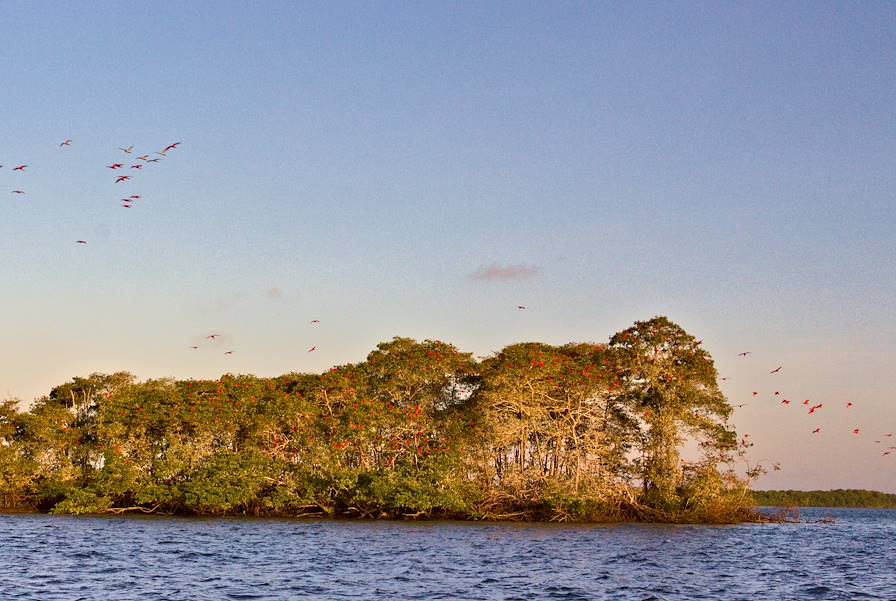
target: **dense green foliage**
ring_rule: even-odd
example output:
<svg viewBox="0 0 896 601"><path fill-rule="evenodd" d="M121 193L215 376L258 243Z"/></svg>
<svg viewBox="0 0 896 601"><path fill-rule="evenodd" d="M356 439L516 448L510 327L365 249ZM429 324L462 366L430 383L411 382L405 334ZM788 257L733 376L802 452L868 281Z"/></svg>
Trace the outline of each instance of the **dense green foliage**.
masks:
<svg viewBox="0 0 896 601"><path fill-rule="evenodd" d="M764 506L789 507L839 507L850 508L881 508L896 509L896 494L892 494L875 491L855 489L822 490L811 491L781 490L752 491L753 497L757 504Z"/></svg>
<svg viewBox="0 0 896 601"><path fill-rule="evenodd" d="M716 369L700 343L666 318L658 316L614 335L609 344L514 344L479 362L446 342L397 338L381 344L360 363L335 367L322 374L290 374L271 379L226 375L215 381L136 380L129 373L95 374L56 387L23 414L11 401L0 406L0 505L70 514L135 511L168 513L390 517L451 517L477 519L736 521L754 516L746 482L735 477L732 466L741 451L727 419L732 409L716 385ZM687 440L698 441L703 455L696 461L684 462L678 453Z"/></svg>

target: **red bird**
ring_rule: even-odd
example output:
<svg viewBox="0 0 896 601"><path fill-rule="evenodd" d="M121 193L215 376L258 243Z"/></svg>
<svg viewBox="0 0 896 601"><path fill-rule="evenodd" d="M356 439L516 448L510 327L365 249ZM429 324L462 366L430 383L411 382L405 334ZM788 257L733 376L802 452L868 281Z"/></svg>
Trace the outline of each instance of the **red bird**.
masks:
<svg viewBox="0 0 896 601"><path fill-rule="evenodd" d="M219 334L211 334L206 336L206 338L209 340L213 340L220 336Z"/></svg>
<svg viewBox="0 0 896 601"><path fill-rule="evenodd" d="M142 169L143 165L141 164L135 164L130 166L130 169Z"/></svg>
<svg viewBox="0 0 896 601"><path fill-rule="evenodd" d="M316 350L316 346L312 346L307 352L312 352Z"/></svg>
<svg viewBox="0 0 896 601"><path fill-rule="evenodd" d="M314 319L313 321L312 319L310 323L314 324L318 324L321 322L317 319Z"/></svg>
<svg viewBox="0 0 896 601"><path fill-rule="evenodd" d="M808 405L809 403L809 399L805 399L803 402L804 405Z"/></svg>
<svg viewBox="0 0 896 601"><path fill-rule="evenodd" d="M115 170L113 169L118 169L122 167L124 165L120 163L114 163L106 167Z"/></svg>
<svg viewBox="0 0 896 601"><path fill-rule="evenodd" d="M14 194L25 194L25 192L21 190L14 190L10 192Z"/></svg>
<svg viewBox="0 0 896 601"><path fill-rule="evenodd" d="M131 208L132 206L130 203L130 201L122 201L122 202L121 206L124 208Z"/></svg>
<svg viewBox="0 0 896 601"><path fill-rule="evenodd" d="M759 393L757 391L753 391L752 393L752 397L753 395L754 397L758 395Z"/></svg>
<svg viewBox="0 0 896 601"><path fill-rule="evenodd" d="M781 404L787 405L791 402L789 400L785 399L781 401Z"/></svg>
<svg viewBox="0 0 896 601"><path fill-rule="evenodd" d="M820 433L821 429L820 427L813 430L813 432L811 433L815 434Z"/></svg>
<svg viewBox="0 0 896 601"><path fill-rule="evenodd" d="M774 394L774 396L779 396L780 394L780 392L779 391L775 391Z"/></svg>
<svg viewBox="0 0 896 601"><path fill-rule="evenodd" d="M851 402L847 402L847 408L851 408L853 405L853 403Z"/></svg>
<svg viewBox="0 0 896 601"><path fill-rule="evenodd" d="M780 366L770 372L770 374L774 374L779 372L782 368L782 366Z"/></svg>
<svg viewBox="0 0 896 601"><path fill-rule="evenodd" d="M858 435L860 432L859 428L856 428L852 430L852 432L854 435Z"/></svg>
<svg viewBox="0 0 896 601"><path fill-rule="evenodd" d="M13 170L14 171L20 171L24 172L27 166L29 165L25 164L24 165L20 165L15 167Z"/></svg>
<svg viewBox="0 0 896 601"><path fill-rule="evenodd" d="M128 198L131 199L136 200L141 199L141 196L139 195L132 195Z"/></svg>
<svg viewBox="0 0 896 601"><path fill-rule="evenodd" d="M182 142L177 142L167 146L160 154L166 154L169 150L177 148L177 146Z"/></svg>
<svg viewBox="0 0 896 601"><path fill-rule="evenodd" d="M65 139L59 146L61 147L70 146L72 141L71 139Z"/></svg>
<svg viewBox="0 0 896 601"><path fill-rule="evenodd" d="M118 183L131 179L130 176L120 176L116 179L115 183Z"/></svg>
<svg viewBox="0 0 896 601"><path fill-rule="evenodd" d="M227 351L223 354L226 355L233 355L234 353L234 351L230 350L232 351Z"/></svg>

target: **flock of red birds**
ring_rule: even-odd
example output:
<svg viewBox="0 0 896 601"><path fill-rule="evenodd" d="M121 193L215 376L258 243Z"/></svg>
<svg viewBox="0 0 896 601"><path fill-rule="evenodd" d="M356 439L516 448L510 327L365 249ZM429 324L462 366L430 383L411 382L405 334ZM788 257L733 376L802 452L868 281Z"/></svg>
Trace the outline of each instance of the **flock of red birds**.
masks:
<svg viewBox="0 0 896 601"><path fill-rule="evenodd" d="M111 162L106 168L119 173L126 169L128 173L140 173L145 166L157 163L168 157L169 152L177 149L182 142L173 142L161 150L152 154L147 153L134 156L135 145L118 148L130 159L124 162ZM128 209L132 207L135 201L140 201L143 197L139 194L132 194L120 199L121 207ZM132 175L115 175L114 184L120 184L129 182L133 179ZM13 173L17 172L24 175L29 167L29 164L19 164L12 168ZM210 342L217 342L221 338L221 334L213 333L206 336L206 340ZM65 139L59 145L60 151L72 146L73 140ZM25 195L26 191L22 189L15 189L10 192L17 195ZM74 242L78 244L87 245L88 241L84 239L79 239ZM235 351L227 350L223 355L228 356L234 355ZM199 345L191 345L190 349L199 350ZM312 352L316 351L316 346L312 346L307 352ZM320 324L319 320L313 319L310 324ZM0 165L1 170L4 165Z"/></svg>
<svg viewBox="0 0 896 601"><path fill-rule="evenodd" d="M808 399L804 399L798 406L803 406L806 410L809 416L815 415L824 408L824 403L813 403ZM779 405L783 406L787 406L791 404L791 400L783 397L781 391L775 390L772 394L772 401L780 397ZM877 444L885 444L892 441L893 433L889 432L881 435L879 439L873 440ZM896 455L896 446L890 445L883 449L882 455L886 456L892 454ZM745 446L753 446L749 439L749 434L744 434L741 443ZM851 429L851 434L855 436L860 436L862 431L858 426ZM849 401L844 404L844 410L850 412L854 406L853 402ZM810 431L814 435L821 435L822 429L819 425ZM783 366L779 366L769 372L770 375L778 374L782 370ZM752 354L749 350L738 354L738 357L747 358ZM756 398L760 396L760 391L752 391L752 397ZM748 403L742 403L734 406L738 408L746 406ZM723 382L729 378L720 378Z"/></svg>
<svg viewBox="0 0 896 601"><path fill-rule="evenodd" d="M169 152L177 148L182 142L174 142L155 154L153 159L150 154L145 154L135 157L135 162L129 165L129 170L138 172L147 164L157 163L168 156ZM135 200L139 200L143 197L138 194L133 194L121 199L121 207L130 208ZM118 175L113 182L117 184L126 182L132 179L132 175ZM127 163L114 162L105 167L113 170L124 169ZM25 174L29 164L20 164L12 168L13 173L17 172ZM59 148L64 150L72 145L72 139L66 139L59 144ZM132 145L126 148L119 149L129 156L133 154L134 146ZM23 189L14 189L10 193L24 196L27 192ZM87 240L81 239L74 241L78 244L88 244ZM1 170L4 165L0 165Z"/></svg>

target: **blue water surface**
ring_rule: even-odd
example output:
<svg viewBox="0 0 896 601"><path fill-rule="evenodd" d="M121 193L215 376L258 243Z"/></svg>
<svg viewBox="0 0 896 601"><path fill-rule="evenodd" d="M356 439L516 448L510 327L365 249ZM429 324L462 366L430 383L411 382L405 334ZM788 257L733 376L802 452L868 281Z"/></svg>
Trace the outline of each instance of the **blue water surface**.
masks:
<svg viewBox="0 0 896 601"><path fill-rule="evenodd" d="M896 510L802 510L803 523L723 526L506 524L449 522L328 521L138 517L76 518L29 515L0 516L0 600L217 600L344 599L582 600L601 599L639 600L872 599L896 600ZM835 518L833 523L814 522L826 517Z"/></svg>

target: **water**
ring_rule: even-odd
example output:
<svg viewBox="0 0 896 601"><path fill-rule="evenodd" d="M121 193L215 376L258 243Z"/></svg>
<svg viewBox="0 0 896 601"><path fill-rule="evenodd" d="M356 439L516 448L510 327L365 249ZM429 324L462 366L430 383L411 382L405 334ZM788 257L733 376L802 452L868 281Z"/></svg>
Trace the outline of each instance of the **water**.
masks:
<svg viewBox="0 0 896 601"><path fill-rule="evenodd" d="M437 522L429 523L159 518L148 517L70 518L43 516L0 516L0 600L68 601L127 600L436 599L681 600L704 599L896 599L896 510L802 510L804 520L832 516L836 523L719 526L612 525L582 526Z"/></svg>

